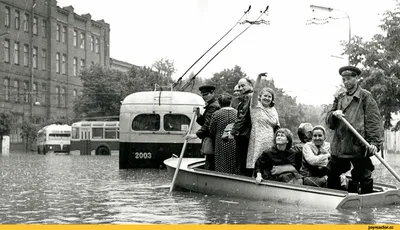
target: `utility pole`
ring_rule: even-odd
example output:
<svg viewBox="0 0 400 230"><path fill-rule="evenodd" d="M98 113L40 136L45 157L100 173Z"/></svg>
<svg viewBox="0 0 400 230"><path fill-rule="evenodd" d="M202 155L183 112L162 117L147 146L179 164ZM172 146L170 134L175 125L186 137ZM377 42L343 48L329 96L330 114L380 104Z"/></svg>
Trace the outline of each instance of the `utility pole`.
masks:
<svg viewBox="0 0 400 230"><path fill-rule="evenodd" d="M34 122L33 110L34 102L34 94L33 90L34 82L34 77L33 58L33 50L34 52L33 44L33 40L34 32L33 34L34 26L34 16L36 4L36 0L33 0L32 6L31 9L31 15L28 23L29 34L29 38L30 52L31 50L30 57L30 74L31 78L30 81L30 85L29 89L30 89L29 93L30 107L30 120L33 124ZM32 24L29 25L29 22L30 23Z"/></svg>

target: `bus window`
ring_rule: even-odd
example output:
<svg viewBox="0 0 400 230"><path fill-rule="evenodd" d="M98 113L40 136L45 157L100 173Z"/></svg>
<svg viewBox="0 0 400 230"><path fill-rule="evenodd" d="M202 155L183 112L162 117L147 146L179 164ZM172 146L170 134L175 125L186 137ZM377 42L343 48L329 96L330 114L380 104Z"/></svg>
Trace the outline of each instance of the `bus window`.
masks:
<svg viewBox="0 0 400 230"><path fill-rule="evenodd" d="M70 136L70 134L54 133L50 133L49 136L49 140L68 140Z"/></svg>
<svg viewBox="0 0 400 230"><path fill-rule="evenodd" d="M117 139L117 135L116 137L117 132L117 128L105 128L105 139Z"/></svg>
<svg viewBox="0 0 400 230"><path fill-rule="evenodd" d="M72 130L72 139L79 139L79 128L77 128L73 127Z"/></svg>
<svg viewBox="0 0 400 230"><path fill-rule="evenodd" d="M156 114L142 114L135 117L132 123L132 129L136 131L156 131L160 129L160 115Z"/></svg>
<svg viewBox="0 0 400 230"><path fill-rule="evenodd" d="M187 130L190 123L190 117L189 119L186 115L178 114L166 114L164 117L164 130L167 131L185 131Z"/></svg>
<svg viewBox="0 0 400 230"><path fill-rule="evenodd" d="M92 131L92 139L103 139L103 128L93 128Z"/></svg>

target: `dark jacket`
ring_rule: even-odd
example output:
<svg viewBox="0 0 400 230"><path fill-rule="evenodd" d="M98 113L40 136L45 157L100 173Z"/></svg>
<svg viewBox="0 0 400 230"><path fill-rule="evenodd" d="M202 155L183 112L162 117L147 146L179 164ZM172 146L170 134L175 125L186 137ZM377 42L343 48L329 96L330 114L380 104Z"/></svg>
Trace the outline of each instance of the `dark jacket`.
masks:
<svg viewBox="0 0 400 230"><path fill-rule="evenodd" d="M266 179L270 179L275 180L275 176L271 175L271 171L273 166L290 164L296 167L295 160L295 154L292 149L281 151L276 148L274 145L271 149L264 151L261 155L257 160L255 164L255 171L256 173L260 172L261 173L263 178Z"/></svg>
<svg viewBox="0 0 400 230"><path fill-rule="evenodd" d="M358 86L358 88L352 96L347 96L346 92L340 94L335 99L332 108L328 113L326 118L326 122L329 128L334 130L333 140L331 142L331 155L343 158L360 158L364 157L366 148L364 144L350 131L345 124L332 114L335 110L342 110L345 118L368 143L376 146L379 150L382 142L383 132L383 127L379 110L376 102L373 98L370 92Z"/></svg>
<svg viewBox="0 0 400 230"><path fill-rule="evenodd" d="M213 113L221 108L218 102L215 98L214 98L210 100L204 108L205 110L203 114L197 117L196 121L201 127L196 133L196 134L200 139L204 139L205 137L210 136L209 127L210 121Z"/></svg>
<svg viewBox="0 0 400 230"><path fill-rule="evenodd" d="M233 126L232 131L231 129L231 134L236 137L244 137L248 138L250 137L251 125L250 110L249 110L251 102L252 94L253 91L247 91L239 97L240 101L237 109L238 111L237 115L237 119Z"/></svg>

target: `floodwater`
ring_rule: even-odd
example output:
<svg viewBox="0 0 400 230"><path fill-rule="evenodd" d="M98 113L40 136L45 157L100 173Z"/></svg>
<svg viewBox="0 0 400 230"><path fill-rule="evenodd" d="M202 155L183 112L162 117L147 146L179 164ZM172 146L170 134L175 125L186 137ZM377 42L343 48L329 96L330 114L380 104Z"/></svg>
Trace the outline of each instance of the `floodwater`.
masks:
<svg viewBox="0 0 400 230"><path fill-rule="evenodd" d="M352 224L356 223L365 224L400 224L400 205L381 208L346 210L328 210L324 211L290 205L286 205L269 202L213 196L183 191L174 191L172 195L168 195L169 189L165 186L172 183L165 169L141 169L119 170L118 165L118 156L75 156L24 154L12 153L8 156L0 156L1 185L0 190L0 223L5 224L23 223L28 224L76 224L80 223L93 224L224 224L286 224L290 223L299 224ZM400 184L383 165L378 165L374 173L375 180L385 183L394 184L400 188ZM400 173L400 155L389 155L385 158L395 171Z"/></svg>

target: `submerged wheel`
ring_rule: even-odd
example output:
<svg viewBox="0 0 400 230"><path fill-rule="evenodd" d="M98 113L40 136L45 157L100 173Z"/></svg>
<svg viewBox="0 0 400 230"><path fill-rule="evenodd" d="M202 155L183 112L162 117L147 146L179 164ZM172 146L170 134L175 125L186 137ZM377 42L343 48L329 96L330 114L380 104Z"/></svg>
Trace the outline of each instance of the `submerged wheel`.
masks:
<svg viewBox="0 0 400 230"><path fill-rule="evenodd" d="M96 154L97 155L110 155L110 151L107 147L103 146L102 146L98 148L97 147Z"/></svg>

